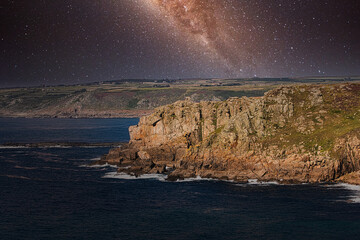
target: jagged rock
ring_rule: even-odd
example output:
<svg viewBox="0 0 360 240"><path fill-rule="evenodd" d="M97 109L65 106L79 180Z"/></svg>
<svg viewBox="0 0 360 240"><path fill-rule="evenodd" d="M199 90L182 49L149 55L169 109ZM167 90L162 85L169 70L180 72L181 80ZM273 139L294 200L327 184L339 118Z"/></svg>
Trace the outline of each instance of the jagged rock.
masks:
<svg viewBox="0 0 360 240"><path fill-rule="evenodd" d="M151 156L145 151L140 151L139 150L138 155L141 160L147 160L151 159Z"/></svg>
<svg viewBox="0 0 360 240"><path fill-rule="evenodd" d="M360 185L360 171L355 171L357 172L353 172L345 175L339 178L337 181L342 182L348 183L351 184Z"/></svg>
<svg viewBox="0 0 360 240"><path fill-rule="evenodd" d="M141 118L139 124L129 129L131 139L128 146L113 150L101 160L120 165L132 165L125 171L136 174L145 173L167 173L169 180L173 180L196 176L243 181L250 179L257 179L265 181L277 180L283 182L310 182L333 181L346 174L360 170L360 122L359 118L360 100L360 84L349 84L345 85L311 85L283 87L270 91L260 98L233 98L220 102L193 102L189 99L158 108L151 115ZM171 171L167 171L166 166L171 166Z"/></svg>

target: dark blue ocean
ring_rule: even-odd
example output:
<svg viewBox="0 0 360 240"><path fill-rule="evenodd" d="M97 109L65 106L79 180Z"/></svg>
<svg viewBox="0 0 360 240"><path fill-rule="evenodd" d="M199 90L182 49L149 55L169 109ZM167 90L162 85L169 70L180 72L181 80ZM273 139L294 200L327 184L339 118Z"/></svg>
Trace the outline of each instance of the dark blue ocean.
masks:
<svg viewBox="0 0 360 240"><path fill-rule="evenodd" d="M360 188L348 185L284 185L256 183L246 184L205 180L201 181L167 182L162 180L161 175L157 178L131 180L123 176L112 178L115 169L108 166L88 167L90 163L109 151L109 147L65 147L27 148L13 146L0 148L0 239L172 239L347 239L360 239ZM101 143L110 142L122 142L129 140L128 127L137 123L138 119L0 119L0 143L69 142Z"/></svg>

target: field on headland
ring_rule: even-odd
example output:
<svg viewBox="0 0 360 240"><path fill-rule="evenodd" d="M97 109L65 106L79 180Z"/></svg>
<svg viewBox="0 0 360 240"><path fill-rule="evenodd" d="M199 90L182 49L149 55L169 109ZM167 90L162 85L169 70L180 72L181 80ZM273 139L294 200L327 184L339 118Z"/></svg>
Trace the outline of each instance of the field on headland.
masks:
<svg viewBox="0 0 360 240"><path fill-rule="evenodd" d="M55 118L107 118L130 117L138 117L151 113L154 108L188 98L196 102L205 100L216 101L225 100L230 97L240 97L244 96L251 97L261 96L266 92L280 85L284 85L306 83L330 83L348 81L360 81L360 77L344 78L305 78L291 79L287 78L269 79L251 78L253 79L197 79L175 80L124 80L103 82L79 85L63 86L64 85L26 88L0 89L0 117L17 117L42 118L46 117Z"/></svg>

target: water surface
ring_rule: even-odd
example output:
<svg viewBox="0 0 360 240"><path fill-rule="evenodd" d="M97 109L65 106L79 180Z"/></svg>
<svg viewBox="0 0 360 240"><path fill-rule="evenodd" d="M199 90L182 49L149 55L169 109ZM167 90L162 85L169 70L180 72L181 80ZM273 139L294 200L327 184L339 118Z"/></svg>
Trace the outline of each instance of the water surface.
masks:
<svg viewBox="0 0 360 240"><path fill-rule="evenodd" d="M352 191L348 186L320 184L314 185L240 184L230 182L206 181L165 182L154 179L128 180L124 177L108 178L116 170L108 166L94 168L87 165L107 152L110 148L102 147L83 148L74 147L70 148L0 148L0 239L351 239L357 239L360 234L360 204L354 202L359 195L356 186ZM0 142L81 142L122 142L129 139L127 128L137 123L138 119L0 119Z"/></svg>

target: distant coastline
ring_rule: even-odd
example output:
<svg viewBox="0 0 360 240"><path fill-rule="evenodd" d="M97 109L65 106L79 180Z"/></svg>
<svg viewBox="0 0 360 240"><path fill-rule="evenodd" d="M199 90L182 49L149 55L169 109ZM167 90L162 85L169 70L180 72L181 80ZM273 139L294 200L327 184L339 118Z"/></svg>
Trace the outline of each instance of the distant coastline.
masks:
<svg viewBox="0 0 360 240"><path fill-rule="evenodd" d="M334 83L347 81L356 82L360 81L360 77L327 77L321 78L272 78L222 79L146 80L125 80L101 82L88 84L76 85L43 86L39 87L23 88L12 88L0 89L0 117L26 118L137 118L151 114L155 108L182 100L189 99L194 102L207 101L223 101L232 97L261 97L266 92L279 86L288 85L295 85L307 83Z"/></svg>
<svg viewBox="0 0 360 240"><path fill-rule="evenodd" d="M92 112L71 113L67 112L62 112L50 113L45 111L27 112L16 112L16 113L9 111L0 111L0 118L37 118L41 119L42 118L63 118L76 119L97 118L101 119L122 118L137 118L151 114L154 110L124 110L104 112L101 111L97 112L92 111Z"/></svg>

